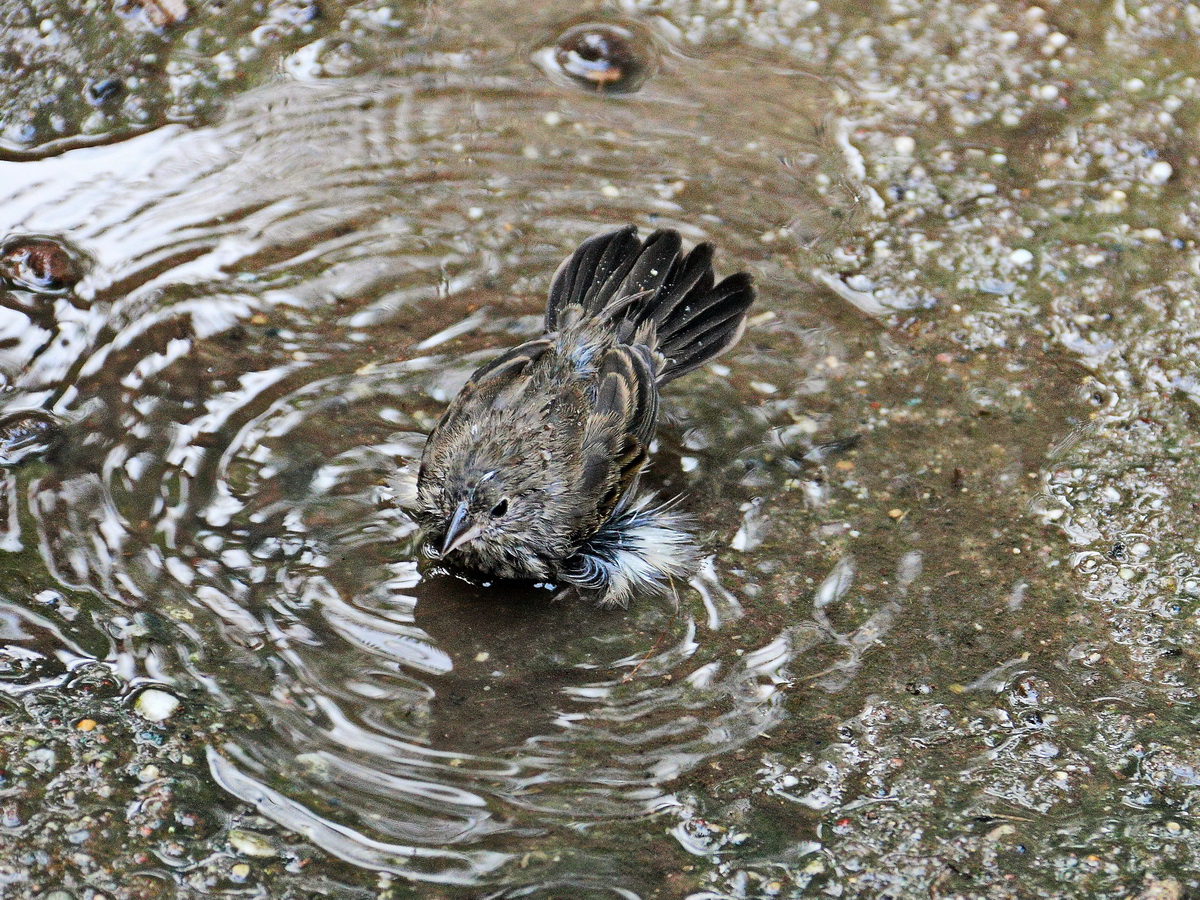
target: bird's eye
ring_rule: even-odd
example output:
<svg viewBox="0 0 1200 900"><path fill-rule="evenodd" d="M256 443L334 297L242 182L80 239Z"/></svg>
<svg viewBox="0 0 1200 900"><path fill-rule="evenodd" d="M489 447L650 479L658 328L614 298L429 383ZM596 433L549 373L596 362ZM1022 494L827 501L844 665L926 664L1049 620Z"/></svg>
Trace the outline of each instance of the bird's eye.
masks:
<svg viewBox="0 0 1200 900"><path fill-rule="evenodd" d="M503 498L490 510L490 515L494 518L498 518L504 516L508 510L508 498Z"/></svg>

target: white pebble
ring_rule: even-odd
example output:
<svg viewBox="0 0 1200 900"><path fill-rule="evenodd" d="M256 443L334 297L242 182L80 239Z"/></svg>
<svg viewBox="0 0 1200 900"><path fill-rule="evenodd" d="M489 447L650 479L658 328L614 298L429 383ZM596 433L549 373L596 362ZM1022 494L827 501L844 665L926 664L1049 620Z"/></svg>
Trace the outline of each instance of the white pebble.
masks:
<svg viewBox="0 0 1200 900"><path fill-rule="evenodd" d="M145 719L152 722L160 722L165 720L175 713L181 702L178 698L162 690L151 688L142 692L135 701L134 708Z"/></svg>
<svg viewBox="0 0 1200 900"><path fill-rule="evenodd" d="M1034 96L1038 99L1049 101L1057 99L1059 95L1059 89L1054 84L1045 84L1037 86L1033 89Z"/></svg>
<svg viewBox="0 0 1200 900"><path fill-rule="evenodd" d="M1173 174L1173 168L1168 162L1160 160L1153 163L1148 169L1145 176L1145 181L1150 184L1155 185L1161 185L1167 182Z"/></svg>
<svg viewBox="0 0 1200 900"><path fill-rule="evenodd" d="M1022 248L1018 248L1009 255L1009 260L1015 265L1022 266L1027 265L1033 261L1033 255L1029 250Z"/></svg>
<svg viewBox="0 0 1200 900"><path fill-rule="evenodd" d="M909 156L914 152L916 146L915 141L911 136L902 135L895 138L894 145L896 152L902 155Z"/></svg>
<svg viewBox="0 0 1200 900"><path fill-rule="evenodd" d="M607 184L601 187L600 191L603 196L610 198L615 198L620 196L620 189L611 184Z"/></svg>

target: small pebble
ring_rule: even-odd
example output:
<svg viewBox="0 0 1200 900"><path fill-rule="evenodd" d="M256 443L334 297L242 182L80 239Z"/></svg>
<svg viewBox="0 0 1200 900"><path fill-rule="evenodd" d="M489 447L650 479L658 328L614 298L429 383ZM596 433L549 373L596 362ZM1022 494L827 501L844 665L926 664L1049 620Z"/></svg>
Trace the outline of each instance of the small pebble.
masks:
<svg viewBox="0 0 1200 900"><path fill-rule="evenodd" d="M0 277L17 287L44 294L61 294L70 290L83 277L84 267L80 256L55 238L35 235L13 235L0 242Z"/></svg>
<svg viewBox="0 0 1200 900"><path fill-rule="evenodd" d="M84 93L85 99L91 106L102 106L116 99L121 94L123 86L121 81L117 79L104 79L97 81L89 81L85 87Z"/></svg>
<svg viewBox="0 0 1200 900"><path fill-rule="evenodd" d="M1168 162L1160 160L1153 163L1148 169L1145 176L1146 183L1153 185L1161 185L1166 183L1171 177L1173 173L1173 168Z"/></svg>
<svg viewBox="0 0 1200 900"><path fill-rule="evenodd" d="M276 851L270 842L260 835L238 829L232 829L229 833L230 844L240 853L247 856L262 858L272 857L276 855Z"/></svg>
<svg viewBox="0 0 1200 900"><path fill-rule="evenodd" d="M1010 253L1009 259L1013 264L1021 266L1028 265L1033 259L1033 255L1031 251L1023 248L1018 248Z"/></svg>
<svg viewBox="0 0 1200 900"><path fill-rule="evenodd" d="M95 720L86 718L79 721L76 726L77 730L85 732L92 732L97 726Z"/></svg>
<svg viewBox="0 0 1200 900"><path fill-rule="evenodd" d="M155 764L149 764L140 770L137 776L139 781L146 783L154 781L161 777L161 770Z"/></svg>
<svg viewBox="0 0 1200 900"><path fill-rule="evenodd" d="M1007 823L996 827L987 834L985 840L989 842L997 842L1003 838L1008 837L1016 833L1016 828L1012 825Z"/></svg>
<svg viewBox="0 0 1200 900"><path fill-rule="evenodd" d="M164 28L182 21L188 17L189 9L185 0L140 0L147 19L155 28Z"/></svg>
<svg viewBox="0 0 1200 900"><path fill-rule="evenodd" d="M152 688L141 691L134 705L135 710L144 718L152 722L161 722L171 717L176 711L180 705L180 699L164 691Z"/></svg>

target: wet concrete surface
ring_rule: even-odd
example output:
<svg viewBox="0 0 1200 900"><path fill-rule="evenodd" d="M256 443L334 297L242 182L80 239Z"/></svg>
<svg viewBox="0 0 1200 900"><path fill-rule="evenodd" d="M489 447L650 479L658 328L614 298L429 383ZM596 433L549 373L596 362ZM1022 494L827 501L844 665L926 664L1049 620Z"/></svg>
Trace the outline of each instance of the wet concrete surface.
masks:
<svg viewBox="0 0 1200 900"><path fill-rule="evenodd" d="M633 1L565 17L547 5L319 6L319 14L196 6L175 23L97 11L95 29L62 29L70 8L31 8L3 27L23 59L52 59L61 82L30 81L0 108L9 162L0 163L0 279L0 475L0 896L39 897L246 895L281 897L1183 897L1197 889L1195 653L1199 588L1195 471L1198 313L1196 9L1186 4L729 3L724 0ZM672 385L648 485L692 514L706 561L678 597L606 611L541 588L483 588L423 571L405 502L425 434L475 364L536 331L549 275L580 238L626 220L715 242L718 272L753 271L761 294L744 341L716 365ZM201 114L176 114L187 78L146 77L127 98L86 84L145 55L150 40L162 73L219 71L228 53L249 67L204 88ZM621 29L614 60L596 59L598 24ZM83 112L120 101L122 113L84 123Z"/></svg>

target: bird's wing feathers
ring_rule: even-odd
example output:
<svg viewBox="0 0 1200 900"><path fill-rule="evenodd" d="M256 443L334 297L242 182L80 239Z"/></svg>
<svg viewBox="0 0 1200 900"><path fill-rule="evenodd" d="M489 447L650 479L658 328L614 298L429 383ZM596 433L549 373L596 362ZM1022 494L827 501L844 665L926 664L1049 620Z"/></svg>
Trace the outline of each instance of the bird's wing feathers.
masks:
<svg viewBox="0 0 1200 900"><path fill-rule="evenodd" d="M648 444L654 433L658 410L658 392L649 352L643 347L616 345L606 351L599 364L598 377L599 384L595 405L595 416L611 420L617 430L631 435L641 443Z"/></svg>
<svg viewBox="0 0 1200 900"><path fill-rule="evenodd" d="M546 338L527 342L501 354L483 365L473 374L463 392L473 387L478 389L486 385L493 385L501 381L514 379L525 374L531 365L536 362L553 346L553 342Z"/></svg>
<svg viewBox="0 0 1200 900"><path fill-rule="evenodd" d="M470 422L478 422L485 412L511 405L529 386L528 372L553 346L553 341L542 339L524 343L487 362L474 373L455 398L429 437L425 459L427 467L435 468L445 453L452 452L456 444L458 432Z"/></svg>
<svg viewBox="0 0 1200 900"><path fill-rule="evenodd" d="M644 349L618 345L608 349L600 360L596 377L596 395L588 414L581 450L583 467L577 495L595 497L594 518L586 524L592 531L606 520L633 489L647 456L646 448L653 436L657 416L658 394L650 359Z"/></svg>
<svg viewBox="0 0 1200 900"><path fill-rule="evenodd" d="M542 339L527 342L509 350L484 364L474 373L457 395L438 426L438 430L445 430L469 411L476 412L512 401L514 393L521 393L529 385L528 371L553 345L553 341Z"/></svg>

